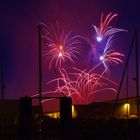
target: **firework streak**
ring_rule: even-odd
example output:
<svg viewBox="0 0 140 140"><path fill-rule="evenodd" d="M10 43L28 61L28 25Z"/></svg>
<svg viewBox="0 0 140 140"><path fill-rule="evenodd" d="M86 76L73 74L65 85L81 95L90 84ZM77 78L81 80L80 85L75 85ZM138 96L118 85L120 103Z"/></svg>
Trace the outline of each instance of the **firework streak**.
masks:
<svg viewBox="0 0 140 140"><path fill-rule="evenodd" d="M111 27L113 26L109 26L110 22L116 17L119 15L117 14L115 14L109 13L104 19L103 14L104 13L102 13L100 21L100 23L99 27L98 27L94 25L92 25L95 30L96 34L97 34L96 38L98 42L103 41L101 40L107 36L114 34L118 32L124 31L128 31L127 30L116 28Z"/></svg>
<svg viewBox="0 0 140 140"><path fill-rule="evenodd" d="M63 93L64 95L72 98L74 104L88 104L92 102L95 94L107 91L111 91L115 93L116 92L115 88L110 88L110 84L114 86L117 86L117 84L112 81L104 76L105 72L105 69L100 75L94 72L94 67L93 69L89 71L85 69L86 70L82 70L82 71L76 68L73 69L77 72L67 74L67 72L65 69L61 68L61 70L59 67L60 75L61 73L61 78L58 78L54 79L48 83L48 84L56 82L57 83L57 87L55 91L52 91L49 93L54 92L59 93Z"/></svg>

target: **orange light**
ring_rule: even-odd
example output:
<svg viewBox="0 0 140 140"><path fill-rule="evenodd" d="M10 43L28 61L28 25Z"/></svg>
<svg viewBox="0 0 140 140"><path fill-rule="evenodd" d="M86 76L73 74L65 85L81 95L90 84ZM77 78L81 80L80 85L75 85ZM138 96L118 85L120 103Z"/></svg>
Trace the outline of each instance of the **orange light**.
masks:
<svg viewBox="0 0 140 140"><path fill-rule="evenodd" d="M129 103L125 103L123 106L123 109L126 115L129 116L130 110L130 104Z"/></svg>
<svg viewBox="0 0 140 140"><path fill-rule="evenodd" d="M125 110L129 110L130 106L130 104L129 103L125 103L123 107L124 107Z"/></svg>
<svg viewBox="0 0 140 140"><path fill-rule="evenodd" d="M77 113L74 107L74 105L72 105L72 118L76 118L77 117Z"/></svg>

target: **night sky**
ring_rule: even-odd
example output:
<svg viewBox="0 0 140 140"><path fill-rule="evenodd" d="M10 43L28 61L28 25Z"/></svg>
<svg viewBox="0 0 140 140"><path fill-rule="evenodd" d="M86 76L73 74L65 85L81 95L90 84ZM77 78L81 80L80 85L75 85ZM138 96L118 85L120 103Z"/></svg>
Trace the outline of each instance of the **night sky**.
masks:
<svg viewBox="0 0 140 140"><path fill-rule="evenodd" d="M79 34L85 37L91 37L93 30L91 26L93 24L98 25L100 20L100 16L103 11L107 15L109 12L118 13L120 16L113 20L112 25L116 27L121 28L128 30L128 33L124 32L119 33L115 35L114 42L114 46L117 50L122 52L127 55L131 40L133 30L136 28L139 29L140 27L140 19L139 15L140 11L140 4L139 0L1 0L0 3L0 58L4 64L4 74L5 94L5 98L18 98L26 95L30 96L38 92L38 38L37 26L40 22L44 22L45 24L52 23L58 21L64 29L69 30L73 30L77 34ZM50 80L55 74L55 70L49 71L46 69L47 65L46 61L43 56L43 91L47 90L46 82ZM119 66L112 68L111 73L112 73L111 77L114 81L119 83L123 72L124 64L119 65ZM135 95L133 88L135 88L134 82L132 79L134 76L134 57L131 60L130 78L130 82L131 88L130 97ZM111 99L108 97L115 97L111 95L104 94L97 96L97 99ZM86 57L86 53L84 53L83 60L84 61ZM122 97L125 97L125 93L122 92ZM82 64L78 64L82 67ZM123 60L125 61L126 56Z"/></svg>

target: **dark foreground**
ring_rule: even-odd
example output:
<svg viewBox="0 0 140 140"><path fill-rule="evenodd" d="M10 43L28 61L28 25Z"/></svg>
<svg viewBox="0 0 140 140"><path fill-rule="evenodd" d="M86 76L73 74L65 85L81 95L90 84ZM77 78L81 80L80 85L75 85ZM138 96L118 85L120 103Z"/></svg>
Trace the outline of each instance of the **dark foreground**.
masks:
<svg viewBox="0 0 140 140"><path fill-rule="evenodd" d="M140 140L140 123L139 121L134 119L128 120L121 119L117 120L116 119L108 120L97 120L89 119L85 120L79 119L73 119L71 124L66 124L62 125L59 119L56 120L52 119L44 118L40 121L38 120L34 120L32 124L32 128L29 134L30 135L26 140L30 139L35 140L59 140L63 139L72 140L119 140ZM20 132L20 127L17 120L7 119L9 120L0 120L0 140L19 140L26 139L20 136Z"/></svg>

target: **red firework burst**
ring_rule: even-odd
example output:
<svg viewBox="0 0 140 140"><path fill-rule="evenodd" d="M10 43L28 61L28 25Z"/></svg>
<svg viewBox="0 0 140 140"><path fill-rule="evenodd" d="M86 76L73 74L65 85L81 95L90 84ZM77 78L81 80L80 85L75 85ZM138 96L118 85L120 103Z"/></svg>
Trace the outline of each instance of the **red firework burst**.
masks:
<svg viewBox="0 0 140 140"><path fill-rule="evenodd" d="M45 48L44 55L48 56L47 57L48 60L49 58L49 69L54 63L55 67L60 67L62 66L62 62L65 62L67 60L74 62L74 58L78 59L77 58L77 54L80 54L80 46L81 44L79 40L79 35L73 35L72 31L68 32L69 33L64 33L64 31L60 28L59 24L56 24L56 26L51 25L49 26L45 25L45 28L46 34L43 35L43 37L45 44L46 50Z"/></svg>

